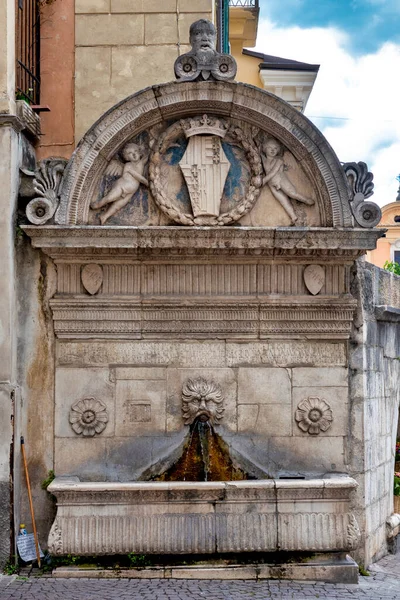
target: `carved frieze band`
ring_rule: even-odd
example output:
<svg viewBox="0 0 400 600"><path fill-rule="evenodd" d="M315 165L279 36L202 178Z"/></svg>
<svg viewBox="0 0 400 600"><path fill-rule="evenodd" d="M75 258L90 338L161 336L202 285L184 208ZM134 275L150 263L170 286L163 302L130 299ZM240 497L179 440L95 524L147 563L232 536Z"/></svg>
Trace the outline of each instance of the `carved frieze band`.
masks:
<svg viewBox="0 0 400 600"><path fill-rule="evenodd" d="M273 551L279 549L289 551L313 550L317 551L350 550L358 546L357 525L352 513L281 513L277 516L275 512L265 513L252 512L245 514L154 514L135 516L103 516L97 515L57 517L52 527L49 538L49 550L54 554L100 555L104 553L104 539L107 539L107 545L120 555L130 552L141 553L213 553L216 547L221 552L258 551Z"/></svg>
<svg viewBox="0 0 400 600"><path fill-rule="evenodd" d="M354 310L354 303L348 302L335 304L332 298L329 303L318 305L299 302L292 304L267 305L256 301L251 303L197 303L190 306L183 304L155 303L148 305L137 302L120 302L114 301L95 303L90 306L87 301L57 299L50 302L53 314L56 335L63 338L110 337L120 334L135 338L149 335L176 334L239 334L246 337L270 336L302 333L319 334L323 336L348 337Z"/></svg>
<svg viewBox="0 0 400 600"><path fill-rule="evenodd" d="M99 265L92 263L85 265L73 263L59 263L57 267L58 275L58 294L85 294L89 292L85 276L90 265L94 273L97 268L99 284L94 293L98 296L123 295L189 295L239 295L268 294L309 295L309 290L304 280L308 264L214 264L210 263L188 264L105 264ZM329 264L324 267L324 281L317 293L337 295L349 292L350 278L350 266Z"/></svg>

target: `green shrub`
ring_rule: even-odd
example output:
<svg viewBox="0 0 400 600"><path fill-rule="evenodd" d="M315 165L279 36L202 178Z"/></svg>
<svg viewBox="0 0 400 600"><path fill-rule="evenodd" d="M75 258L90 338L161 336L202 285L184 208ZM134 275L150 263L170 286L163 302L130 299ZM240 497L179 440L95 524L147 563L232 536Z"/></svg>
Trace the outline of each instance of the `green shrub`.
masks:
<svg viewBox="0 0 400 600"><path fill-rule="evenodd" d="M386 261L383 268L388 271L400 276L400 264L396 262L394 262Z"/></svg>

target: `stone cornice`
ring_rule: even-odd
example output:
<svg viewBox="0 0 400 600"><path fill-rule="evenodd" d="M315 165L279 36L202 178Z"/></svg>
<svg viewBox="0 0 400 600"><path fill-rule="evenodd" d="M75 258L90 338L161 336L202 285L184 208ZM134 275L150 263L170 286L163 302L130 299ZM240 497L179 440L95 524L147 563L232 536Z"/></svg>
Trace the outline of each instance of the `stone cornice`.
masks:
<svg viewBox="0 0 400 600"><path fill-rule="evenodd" d="M183 255L188 258L192 255L245 255L275 257L282 256L293 259L304 257L336 257L342 260L354 260L366 252L375 248L377 240L385 233L377 229L329 228L299 228L289 227L267 228L227 227L136 227L66 226L29 226L25 225L21 227L31 239L34 247L42 249L53 258L72 255L76 252L87 255L106 256L126 255L138 256L145 254Z"/></svg>
<svg viewBox="0 0 400 600"><path fill-rule="evenodd" d="M21 119L14 115L4 113L0 113L0 128L9 127L13 129L16 133L20 133L25 127L25 126Z"/></svg>

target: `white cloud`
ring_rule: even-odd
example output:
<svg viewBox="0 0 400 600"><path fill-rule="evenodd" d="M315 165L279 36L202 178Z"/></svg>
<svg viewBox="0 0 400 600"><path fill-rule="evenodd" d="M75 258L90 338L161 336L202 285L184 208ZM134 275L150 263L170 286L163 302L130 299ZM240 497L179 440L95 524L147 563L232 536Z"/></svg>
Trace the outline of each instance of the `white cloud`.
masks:
<svg viewBox="0 0 400 600"><path fill-rule="evenodd" d="M400 173L400 120L398 75L400 71L400 45L386 43L374 54L352 57L345 48L347 40L346 34L335 28L316 28L302 29L298 27L280 28L267 20L260 20L256 51L321 65L315 85L307 106L306 112L328 139L341 161L364 161L374 173L375 189L374 201L381 205L394 201L398 185L394 177ZM312 117L324 117L333 119L328 121Z"/></svg>

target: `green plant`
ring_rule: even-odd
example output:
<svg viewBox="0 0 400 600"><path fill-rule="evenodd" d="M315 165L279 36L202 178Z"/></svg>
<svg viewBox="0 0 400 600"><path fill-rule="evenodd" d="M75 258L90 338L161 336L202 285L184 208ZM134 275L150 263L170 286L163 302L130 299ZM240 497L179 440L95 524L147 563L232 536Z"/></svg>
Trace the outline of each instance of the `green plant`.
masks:
<svg viewBox="0 0 400 600"><path fill-rule="evenodd" d="M400 276L400 264L396 262L394 262L386 261L383 268L388 271Z"/></svg>
<svg viewBox="0 0 400 600"><path fill-rule="evenodd" d="M130 567L144 567L149 565L151 561L149 560L147 556L143 555L139 555L132 553L128 553L127 557L128 557Z"/></svg>
<svg viewBox="0 0 400 600"><path fill-rule="evenodd" d="M396 442L395 457L395 462L400 461L400 442L399 438Z"/></svg>
<svg viewBox="0 0 400 600"><path fill-rule="evenodd" d="M43 480L41 484L41 488L46 491L51 482L55 479L55 475L54 470L49 470L48 473L47 477Z"/></svg>
<svg viewBox="0 0 400 600"><path fill-rule="evenodd" d="M12 558L8 560L4 567L3 572L6 575L13 575L17 573L18 573L18 566L15 562L15 557L13 556Z"/></svg>
<svg viewBox="0 0 400 600"><path fill-rule="evenodd" d="M400 496L400 472L395 472L394 475L394 487L393 492L394 496Z"/></svg>
<svg viewBox="0 0 400 600"><path fill-rule="evenodd" d="M370 574L362 564L359 564L359 574L363 576L370 576Z"/></svg>
<svg viewBox="0 0 400 600"><path fill-rule="evenodd" d="M31 88L29 88L27 93L23 92L20 91L16 93L16 100L21 100L25 102L29 105L31 104L31 99L30 101L29 93L32 93L33 89Z"/></svg>

